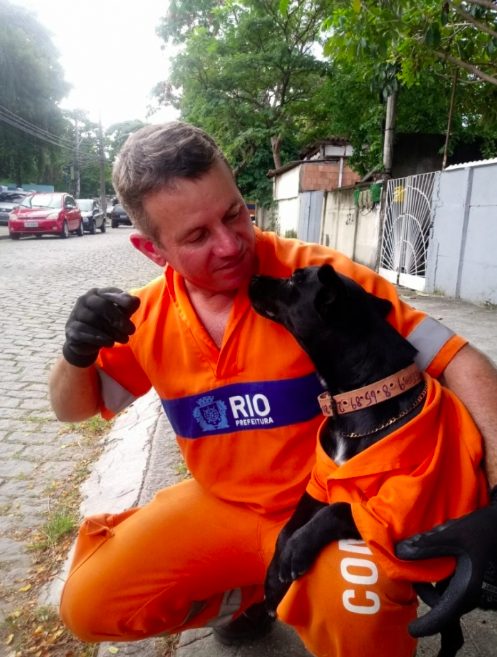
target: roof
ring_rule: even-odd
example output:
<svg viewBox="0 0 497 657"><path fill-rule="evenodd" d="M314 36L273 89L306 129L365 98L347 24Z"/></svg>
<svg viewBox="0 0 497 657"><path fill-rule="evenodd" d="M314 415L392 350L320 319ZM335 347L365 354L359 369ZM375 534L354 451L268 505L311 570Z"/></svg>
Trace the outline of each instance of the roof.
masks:
<svg viewBox="0 0 497 657"><path fill-rule="evenodd" d="M335 159L327 158L322 158L311 160L309 159L289 161L289 162L276 169L272 169L267 172L267 177L271 178L286 172L298 166L305 165L328 164L337 162Z"/></svg>
<svg viewBox="0 0 497 657"><path fill-rule="evenodd" d="M493 158L462 163L454 164L449 166L444 169L444 171L454 170L457 169L488 165L497 164L497 157Z"/></svg>
<svg viewBox="0 0 497 657"><path fill-rule="evenodd" d="M351 144L347 139L340 137L331 137L331 138L319 140L309 145L304 149L299 154L302 160L310 158L311 156L319 151L321 147L328 145L343 147Z"/></svg>
<svg viewBox="0 0 497 657"><path fill-rule="evenodd" d="M270 178L283 173L304 163L304 160L294 160L296 161L291 161L280 167L276 169L272 169L268 171L267 176Z"/></svg>

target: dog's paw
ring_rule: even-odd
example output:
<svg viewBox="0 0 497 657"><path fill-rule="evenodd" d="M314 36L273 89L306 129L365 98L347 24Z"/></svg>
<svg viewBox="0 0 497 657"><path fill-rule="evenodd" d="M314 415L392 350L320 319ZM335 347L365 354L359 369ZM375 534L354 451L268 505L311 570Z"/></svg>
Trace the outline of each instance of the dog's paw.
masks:
<svg viewBox="0 0 497 657"><path fill-rule="evenodd" d="M268 614L274 617L276 616L276 610L279 604L289 589L291 583L283 583L278 579L277 583L273 582L269 585L266 581L265 590L265 603Z"/></svg>
<svg viewBox="0 0 497 657"><path fill-rule="evenodd" d="M285 583L291 583L306 573L310 568L314 562L317 556L312 549L297 537L293 537L287 544L280 560L279 576L281 581Z"/></svg>

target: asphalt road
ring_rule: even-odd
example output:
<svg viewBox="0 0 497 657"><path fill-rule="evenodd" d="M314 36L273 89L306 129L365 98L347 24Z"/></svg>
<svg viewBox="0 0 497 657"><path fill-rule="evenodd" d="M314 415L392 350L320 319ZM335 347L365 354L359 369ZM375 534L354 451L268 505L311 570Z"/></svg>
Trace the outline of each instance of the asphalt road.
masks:
<svg viewBox="0 0 497 657"><path fill-rule="evenodd" d="M133 249L128 240L131 228L119 227L97 235L71 236L65 240L57 237L29 238L18 241L3 238L7 230L0 232L0 350L0 622L18 602L28 575L32 557L28 549L32 529L42 526L53 499L50 490L53 483L67 476L84 455L85 448L77 433L63 433L67 428L56 420L50 408L47 395L48 372L60 353L66 319L77 297L92 287L115 286L125 289L142 284L160 273L160 269Z"/></svg>

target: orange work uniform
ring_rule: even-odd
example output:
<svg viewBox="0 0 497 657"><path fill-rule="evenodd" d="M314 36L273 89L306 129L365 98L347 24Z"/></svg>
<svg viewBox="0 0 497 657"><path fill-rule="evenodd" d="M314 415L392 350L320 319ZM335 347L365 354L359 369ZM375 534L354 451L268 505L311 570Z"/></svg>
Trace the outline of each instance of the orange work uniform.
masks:
<svg viewBox="0 0 497 657"><path fill-rule="evenodd" d="M228 619L262 597L262 585L277 535L307 485L315 456L315 437L321 418L316 396L321 389L311 361L284 328L259 316L251 308L245 288L237 292L220 349L214 344L192 308L183 280L170 266L162 276L134 292L142 301L132 319L137 329L127 344L101 350L97 363L102 383L102 415L110 417L153 386L161 399L193 479L159 492L152 502L139 509L87 519L81 528L71 571L62 595L61 614L67 625L84 640L130 640ZM288 277L296 268L328 262L378 296L389 299L394 304L388 320L420 349L420 357L433 376L437 376L466 341L398 299L394 287L370 270L329 249L256 231L257 273ZM384 577L384 593L395 603L386 614L396 626L398 619L415 615L415 598L411 590ZM411 655L414 644L411 639L403 639L406 647L402 655ZM398 650L398 631L391 644ZM379 628L369 633L383 635Z"/></svg>
<svg viewBox="0 0 497 657"><path fill-rule="evenodd" d="M394 549L398 542L414 533L423 532L451 518L457 518L488 503L488 488L482 466L483 455L481 434L464 406L452 393L430 377L425 377L427 388L426 400L421 413L406 424L342 465L338 465L325 453L318 435L315 465L307 489L311 496L325 503L345 501L350 503L355 523L364 541L362 552L351 552L342 558L359 568L355 576L342 566L341 577L349 592L348 605L352 612L363 614L380 612L381 604L374 585L377 566L389 579L399 581L438 581L452 574L456 561L451 557L413 561L402 561L395 556ZM303 637L307 638L309 628L300 625L299 608L302 595L291 590L279 608L281 615L289 621L295 620ZM326 629L321 629L319 642L324 654L333 638L327 637ZM373 561L366 555L375 555ZM364 597L366 590L370 597Z"/></svg>

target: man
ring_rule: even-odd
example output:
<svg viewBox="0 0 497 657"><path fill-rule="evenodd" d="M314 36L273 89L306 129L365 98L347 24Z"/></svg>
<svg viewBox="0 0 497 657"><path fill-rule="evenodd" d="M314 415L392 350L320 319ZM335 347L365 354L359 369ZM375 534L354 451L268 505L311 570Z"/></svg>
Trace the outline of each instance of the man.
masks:
<svg viewBox="0 0 497 657"><path fill-rule="evenodd" d="M130 237L133 246L165 270L163 275L130 295L113 288L95 289L79 298L67 323L63 357L54 367L50 381L51 402L59 420L80 421L99 412L108 418L154 386L176 433L192 479L158 493L149 505L112 516L107 514L87 519L81 528L72 568L62 596L61 615L68 626L85 641L130 640L212 624L221 640L229 641L270 627L262 609L264 575L278 534L306 486L314 457L315 435L321 420L315 397L321 389L310 361L285 329L258 316L251 308L245 291L254 272L285 277L296 268L328 261L378 296L389 298L394 306L388 320L418 347L420 365L443 380L464 400L486 438L489 483L497 484L497 373L486 358L445 327L400 302L392 286L369 270L322 246L284 239L255 230L227 162L210 137L195 127L178 122L146 127L129 137L114 167L113 182L120 199L139 230ZM368 565L375 559L365 545L345 544L327 547L308 574L293 584L292 604L281 609L282 618L295 625L310 651L317 655L333 654L342 657L379 654L414 655L415 643L405 628L416 615L416 597L408 584L391 581L373 564L377 576L365 586L352 586L343 573L344 558L366 554ZM326 600L314 590L313 582L330 582ZM371 592L381 603L374 610L368 607Z"/></svg>

